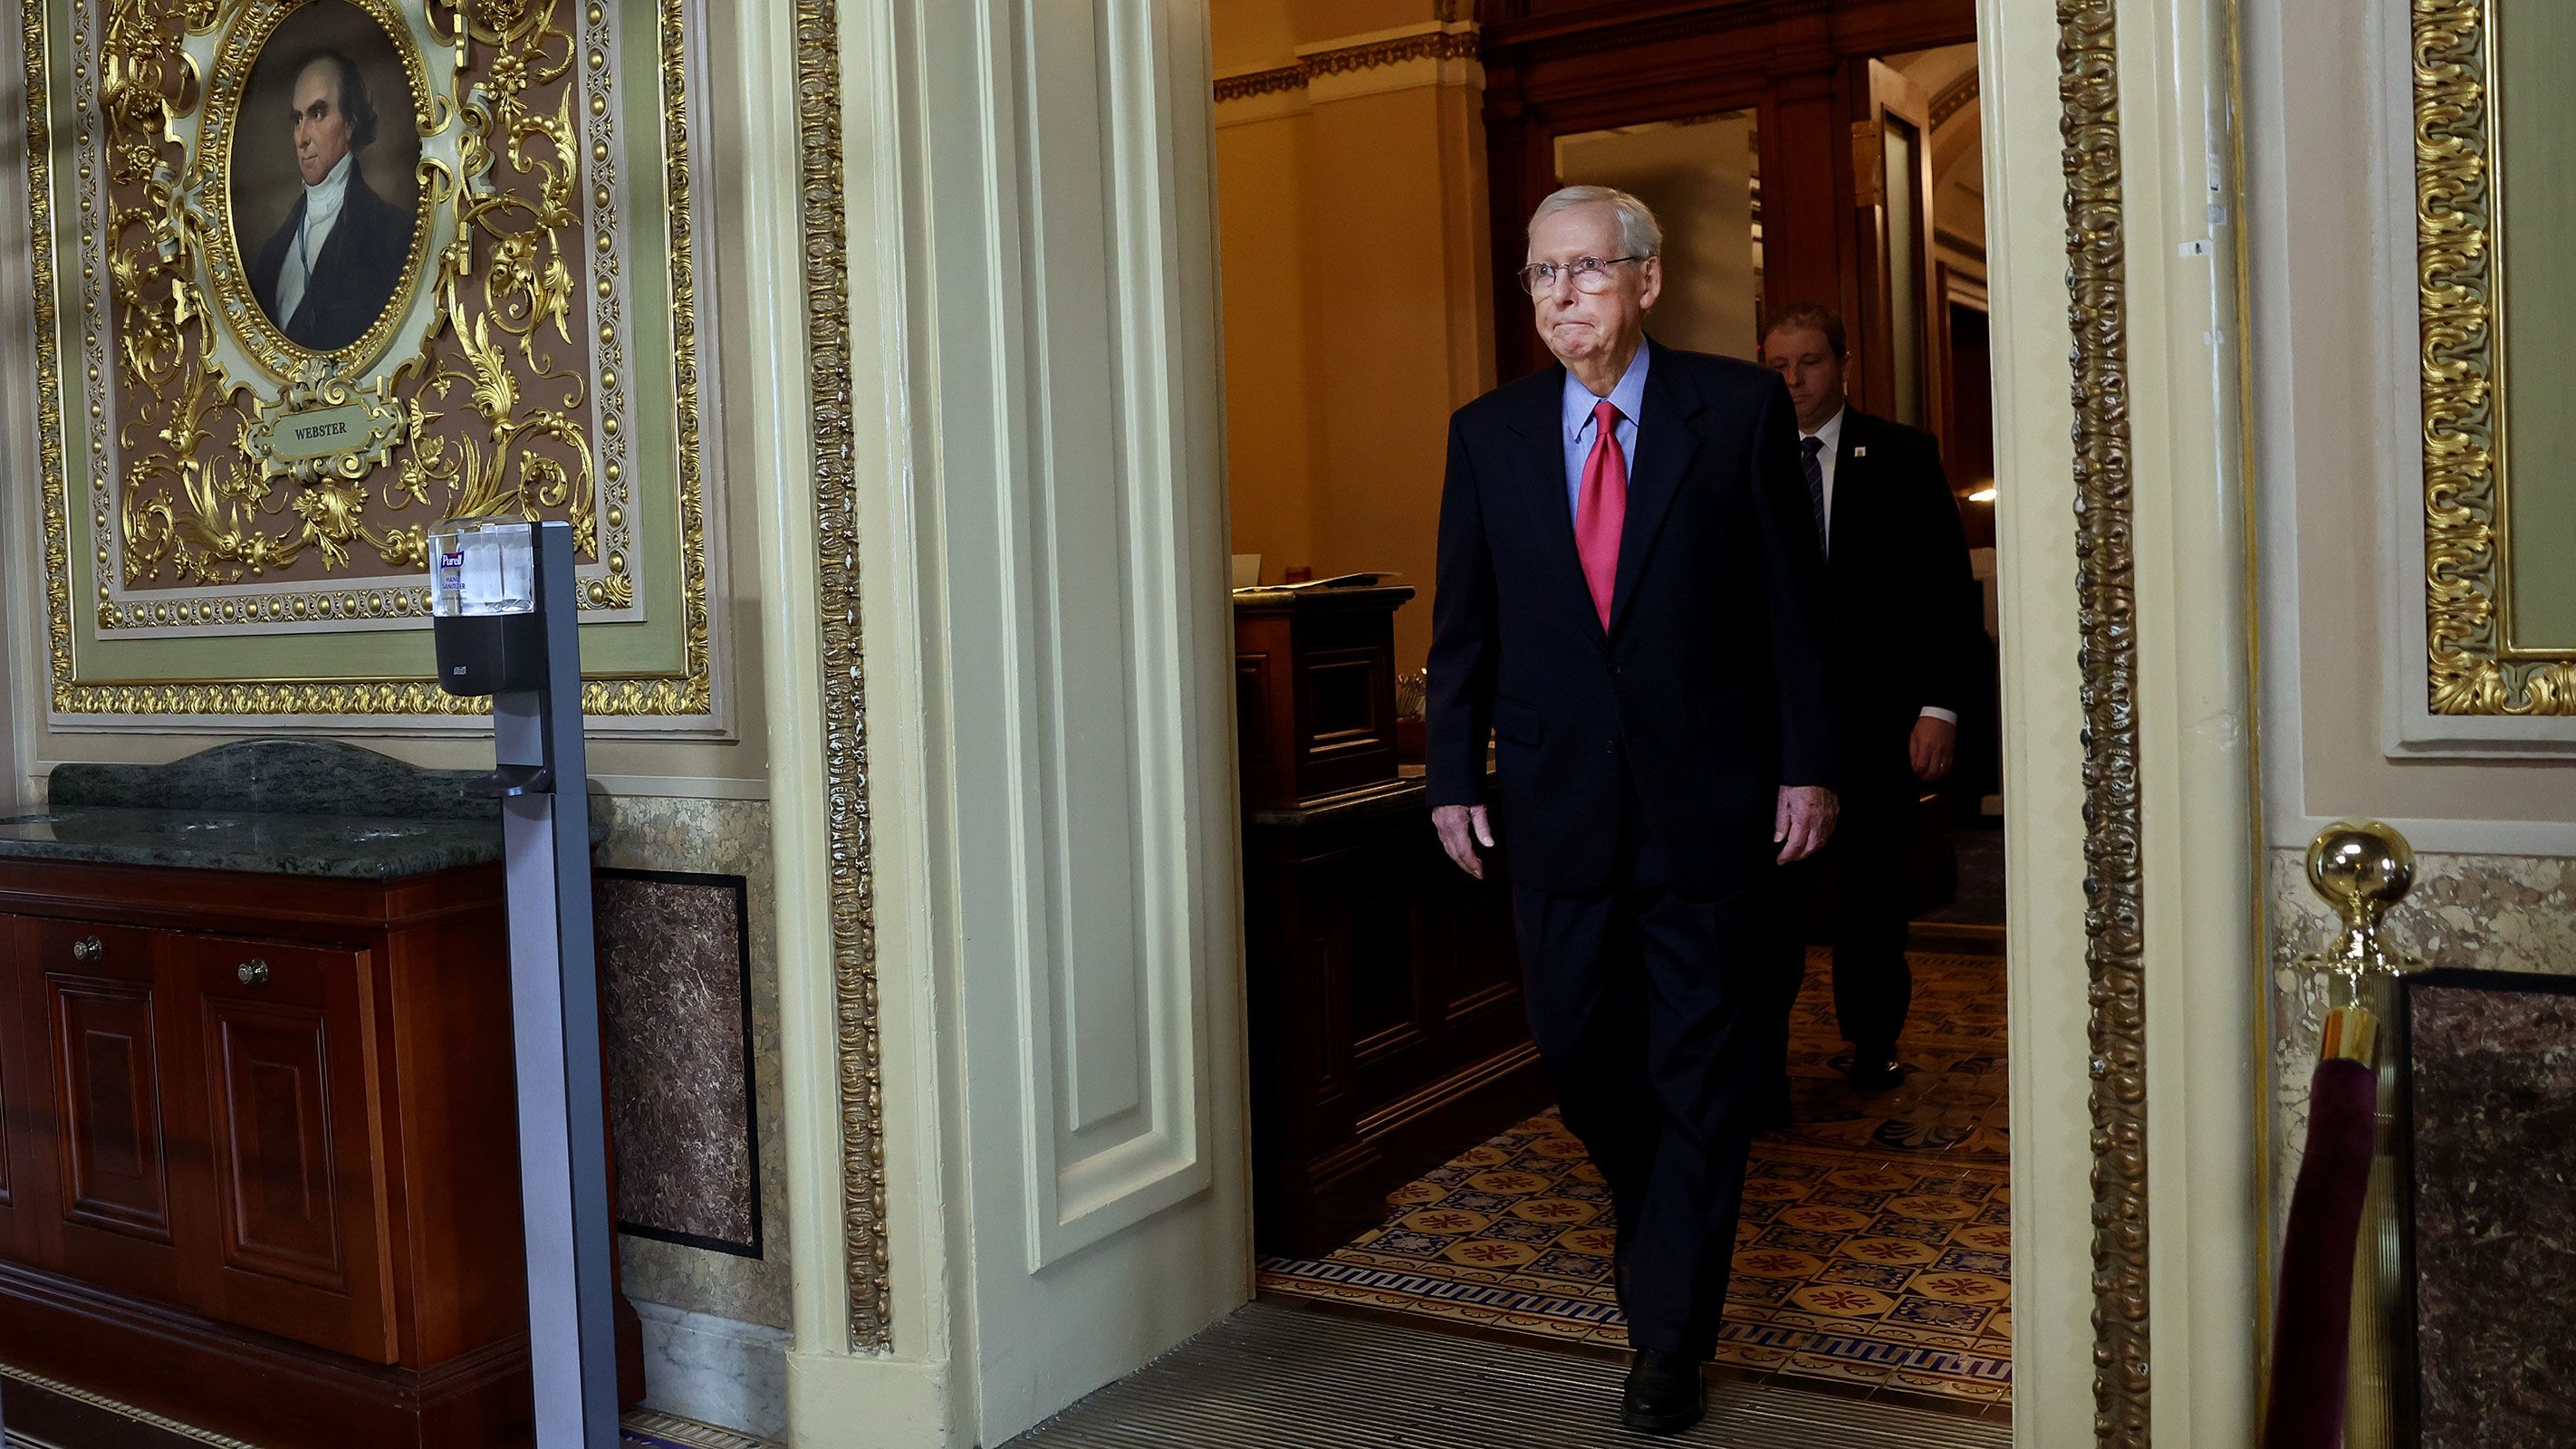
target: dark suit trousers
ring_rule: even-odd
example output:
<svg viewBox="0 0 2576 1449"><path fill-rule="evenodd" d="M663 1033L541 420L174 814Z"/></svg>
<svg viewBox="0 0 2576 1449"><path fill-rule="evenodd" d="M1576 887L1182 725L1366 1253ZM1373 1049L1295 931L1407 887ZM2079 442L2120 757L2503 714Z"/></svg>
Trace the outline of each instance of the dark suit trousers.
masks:
<svg viewBox="0 0 2576 1449"><path fill-rule="evenodd" d="M1910 1008L1911 976L1905 953L1908 931L1907 882L1917 790L1910 776L1851 789L1844 795L1837 829L1823 856L1829 870L1833 984L1837 1019L1842 1036L1864 1052L1893 1049Z"/></svg>
<svg viewBox="0 0 2576 1449"><path fill-rule="evenodd" d="M1758 882L1703 899L1671 889L1659 849L1640 839L1623 848L1623 871L1613 887L1578 896L1515 888L1515 910L1533 1034L1570 1129L1583 1141L1612 1193L1622 1267L1619 1291L1633 1346L1703 1359L1713 1353L1726 1294L1756 1098L1774 1061L1776 949L1768 889Z"/></svg>

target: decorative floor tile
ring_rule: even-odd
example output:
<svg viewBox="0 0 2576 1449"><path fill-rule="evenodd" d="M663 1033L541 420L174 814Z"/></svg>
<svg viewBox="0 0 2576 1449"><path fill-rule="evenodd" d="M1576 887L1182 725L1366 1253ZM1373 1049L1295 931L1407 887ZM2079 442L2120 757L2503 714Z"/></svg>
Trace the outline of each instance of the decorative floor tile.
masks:
<svg viewBox="0 0 2576 1449"><path fill-rule="evenodd" d="M1979 956L1914 954L1916 1008L1898 1053L1911 1069L1898 1089L1871 1098L1854 1094L1832 1063L1843 1049L1833 1030L1829 975L1815 955L1791 1025L1792 1124L1755 1143L1717 1360L1735 1367L1980 1403L2010 1403L2010 1246L2002 960ZM1265 1291L1351 1303L1546 1339L1625 1344L1609 1268L1617 1234L1605 1187L1577 1141L1550 1112L1470 1149L1390 1195L1387 1222L1322 1258L1265 1261L1260 1282Z"/></svg>

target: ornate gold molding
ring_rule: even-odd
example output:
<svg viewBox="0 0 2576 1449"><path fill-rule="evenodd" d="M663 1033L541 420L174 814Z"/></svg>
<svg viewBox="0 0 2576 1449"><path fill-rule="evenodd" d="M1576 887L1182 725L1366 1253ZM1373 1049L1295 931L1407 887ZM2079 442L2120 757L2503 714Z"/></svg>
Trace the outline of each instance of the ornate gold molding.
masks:
<svg viewBox="0 0 2576 1449"><path fill-rule="evenodd" d="M2510 645L2506 541L2509 470L2505 448L2497 158L2487 0L2414 0L2412 22L2415 177L2426 565L2428 707L2436 715L2576 715L2576 657L2516 652Z"/></svg>
<svg viewBox="0 0 2576 1449"><path fill-rule="evenodd" d="M418 525L362 522L374 486L386 511L439 498L451 513L567 508L600 560L582 598L585 610L633 610L636 534L616 209L611 7L540 0L489 0L444 30L388 0L351 0L383 28L407 64L410 95L388 106L422 134L423 215L395 304L350 348L324 355L292 345L248 297L224 169L249 67L295 0L72 0L68 109L54 100L46 6L22 8L35 309L51 706L60 713L104 715L430 715L480 712L427 678L120 676L90 661L81 630L245 630L425 618L423 595L400 570L417 562ZM594 715L705 715L713 705L699 442L681 0L659 0L672 285L679 667L591 677L585 704ZM67 380L61 354L62 280L55 249L57 143L78 161L78 370ZM584 279L597 281L590 376L529 351L540 327L566 333ZM336 569L360 543L378 555L379 576L281 591L275 573L307 549ZM297 414L358 439L342 452L274 457L274 431ZM87 446L87 517L75 516L67 455L76 425ZM499 166L535 180L526 196L468 181ZM425 399L480 422L433 438ZM524 95L566 77L563 101L541 115ZM581 258L568 275L547 228L561 224ZM301 533L263 532L262 516L286 510ZM74 604L76 548L95 588ZM62 404L67 381L89 405L73 418ZM134 593L136 583L212 592ZM574 195L590 190L589 237ZM483 238L439 243L438 227ZM52 111L74 118L59 138Z"/></svg>
<svg viewBox="0 0 2576 1449"><path fill-rule="evenodd" d="M873 908L853 433L848 278L836 0L798 0L796 16L801 214L812 410L819 602L822 648L830 902L843 1163L843 1212L852 1347L877 1352L891 1348Z"/></svg>
<svg viewBox="0 0 2576 1449"><path fill-rule="evenodd" d="M2104 1449L2147 1449L2150 1426L2146 1084L2137 667L2118 70L2114 0L2057 0L2075 431L2080 657L2082 681L2091 1090L2096 1436Z"/></svg>
<svg viewBox="0 0 2576 1449"><path fill-rule="evenodd" d="M1417 60L1475 59L1480 55L1478 31L1471 25L1458 29L1445 29L1312 54L1291 65L1219 78L1213 84L1214 101L1222 103L1306 88L1316 76L1351 72Z"/></svg>
<svg viewBox="0 0 2576 1449"><path fill-rule="evenodd" d="M72 627L69 600L69 526L65 470L55 253L55 219L50 161L52 153L45 4L28 2L21 7L22 78L28 98L25 121L34 288L32 307L37 375L39 453L44 572L48 610L48 654L57 696L73 672Z"/></svg>

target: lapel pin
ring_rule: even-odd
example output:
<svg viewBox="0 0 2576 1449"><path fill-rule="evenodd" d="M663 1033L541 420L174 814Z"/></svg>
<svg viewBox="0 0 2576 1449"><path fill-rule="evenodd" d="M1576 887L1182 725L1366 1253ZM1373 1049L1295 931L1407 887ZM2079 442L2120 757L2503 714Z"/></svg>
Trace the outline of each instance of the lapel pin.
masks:
<svg viewBox="0 0 2576 1449"><path fill-rule="evenodd" d="M1856 445L1853 450L1853 456L1856 458L1866 457L1867 453L1867 449L1865 445Z"/></svg>

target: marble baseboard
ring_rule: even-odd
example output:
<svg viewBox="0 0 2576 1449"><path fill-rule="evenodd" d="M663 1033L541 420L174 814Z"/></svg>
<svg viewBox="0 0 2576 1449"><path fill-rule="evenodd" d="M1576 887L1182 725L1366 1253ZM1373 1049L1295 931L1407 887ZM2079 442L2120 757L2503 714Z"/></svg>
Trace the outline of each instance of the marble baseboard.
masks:
<svg viewBox="0 0 2576 1449"><path fill-rule="evenodd" d="M2576 974L2576 858L2422 853L2417 856L2417 884L2386 924L2389 937L2404 955L2434 965L2549 974ZM2270 1196L2273 1242L2277 1244L2306 1139L2308 1088L2315 1066L2325 1010L2321 985L2292 964L2329 941L2338 927L2332 912L2305 881L2303 849L2281 848L2271 852L2268 867L2271 937L2270 949L2272 1190Z"/></svg>
<svg viewBox="0 0 2576 1449"><path fill-rule="evenodd" d="M727 1319L647 1301L634 1302L641 1322L646 1384L643 1408L735 1430L758 1439L784 1442L787 1428L786 1355L792 1336L784 1329Z"/></svg>

